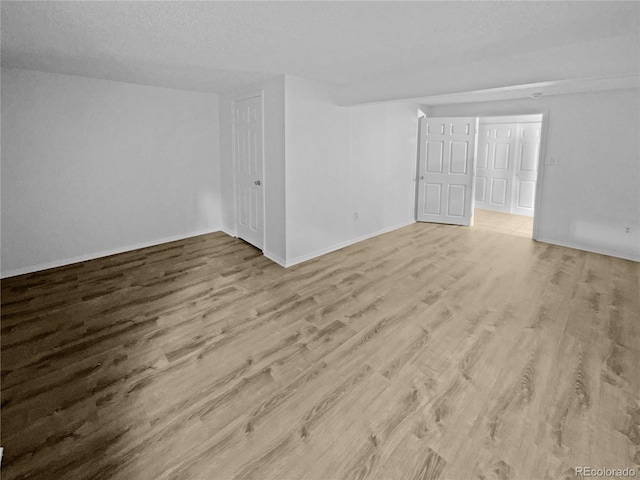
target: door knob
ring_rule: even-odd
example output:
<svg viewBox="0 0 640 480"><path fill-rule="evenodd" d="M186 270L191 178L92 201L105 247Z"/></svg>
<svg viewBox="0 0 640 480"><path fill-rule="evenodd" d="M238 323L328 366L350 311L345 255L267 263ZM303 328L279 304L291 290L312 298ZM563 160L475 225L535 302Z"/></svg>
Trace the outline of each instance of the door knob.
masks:
<svg viewBox="0 0 640 480"><path fill-rule="evenodd" d="M257 180L253 183L258 186L262 185L261 184L261 181L259 180Z"/></svg>
<svg viewBox="0 0 640 480"><path fill-rule="evenodd" d="M423 174L420 178L421 180L425 180L423 179L425 178Z"/></svg>

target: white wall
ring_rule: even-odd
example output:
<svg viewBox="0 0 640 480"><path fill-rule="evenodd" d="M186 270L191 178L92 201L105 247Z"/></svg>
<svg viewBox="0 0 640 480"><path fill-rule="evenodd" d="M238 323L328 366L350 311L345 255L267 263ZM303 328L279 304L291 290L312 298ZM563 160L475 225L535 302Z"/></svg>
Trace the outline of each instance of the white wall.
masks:
<svg viewBox="0 0 640 480"><path fill-rule="evenodd" d="M547 113L546 145L543 156L557 158L557 165L542 165L542 192L538 220L538 239L544 241L640 261L640 135L640 89L613 91L494 102L437 106L427 108L430 116L506 115L534 113Z"/></svg>
<svg viewBox="0 0 640 480"><path fill-rule="evenodd" d="M286 264L291 265L374 235L414 222L414 188L417 136L417 106L410 104L392 104L357 107L342 107L337 105L328 85L294 77L285 76L286 222ZM353 218L357 211L358 219Z"/></svg>
<svg viewBox="0 0 640 480"><path fill-rule="evenodd" d="M405 103L360 107L341 107L337 105L328 85L286 75L268 81L237 88L223 94L220 100L222 207L223 230L235 236L235 217L232 142L233 98L262 91L264 101L265 207L265 255L283 265L289 266L333 250L367 237L414 222L414 187L417 136L417 105ZM354 220L355 211L360 218Z"/></svg>
<svg viewBox="0 0 640 480"><path fill-rule="evenodd" d="M266 256L284 265L286 259L285 202L285 128L284 105L284 76L280 76L267 81L244 86L225 93L220 97L220 134L222 206L222 222L224 231L231 235L236 235L236 216L234 198L234 182L232 144L233 98L262 91L263 96L264 142L264 175L263 184L265 196L265 233L264 252Z"/></svg>
<svg viewBox="0 0 640 480"><path fill-rule="evenodd" d="M359 221L351 221L350 238L357 238L415 222L415 203L418 120L418 110L416 105L411 103L390 103L356 107L350 107L350 169L349 176L351 197L350 202L351 212L359 212Z"/></svg>
<svg viewBox="0 0 640 480"><path fill-rule="evenodd" d="M287 200L287 264L304 256L344 242L347 238L350 224L349 195L349 110L335 105L328 89L322 84L286 75L285 82L286 180Z"/></svg>
<svg viewBox="0 0 640 480"><path fill-rule="evenodd" d="M220 229L219 138L218 95L190 92L17 69L2 69L2 194L2 264L2 277L63 264Z"/></svg>

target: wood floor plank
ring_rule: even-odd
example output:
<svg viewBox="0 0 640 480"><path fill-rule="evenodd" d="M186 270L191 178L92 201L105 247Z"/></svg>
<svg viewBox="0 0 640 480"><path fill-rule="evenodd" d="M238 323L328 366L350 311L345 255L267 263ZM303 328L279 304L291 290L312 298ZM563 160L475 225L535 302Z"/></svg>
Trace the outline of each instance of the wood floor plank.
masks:
<svg viewBox="0 0 640 480"><path fill-rule="evenodd" d="M640 468L640 265L634 262L531 241L531 219L477 210L474 228L418 223L283 270L248 244L219 232L76 264L2 280L1 342L3 479L201 480L259 479L264 480L527 479L572 478L574 466Z"/></svg>

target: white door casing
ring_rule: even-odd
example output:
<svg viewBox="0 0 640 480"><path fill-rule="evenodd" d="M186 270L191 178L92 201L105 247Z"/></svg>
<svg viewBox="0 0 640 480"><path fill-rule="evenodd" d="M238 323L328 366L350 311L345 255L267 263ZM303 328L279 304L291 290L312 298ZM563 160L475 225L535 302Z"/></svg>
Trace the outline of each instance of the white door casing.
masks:
<svg viewBox="0 0 640 480"><path fill-rule="evenodd" d="M541 122L536 123L523 123L518 125L518 129L516 147L516 158L514 168L512 203L511 213L530 216L534 215L537 175L540 153L541 127Z"/></svg>
<svg viewBox="0 0 640 480"><path fill-rule="evenodd" d="M247 98L233 100L233 151L235 175L236 232L238 237L262 250L264 242L264 207L263 172L264 168L262 95L258 94Z"/></svg>
<svg viewBox="0 0 640 480"><path fill-rule="evenodd" d="M462 117L458 118L420 118L420 136L417 221L471 226L473 211L474 149L475 145L476 117Z"/></svg>

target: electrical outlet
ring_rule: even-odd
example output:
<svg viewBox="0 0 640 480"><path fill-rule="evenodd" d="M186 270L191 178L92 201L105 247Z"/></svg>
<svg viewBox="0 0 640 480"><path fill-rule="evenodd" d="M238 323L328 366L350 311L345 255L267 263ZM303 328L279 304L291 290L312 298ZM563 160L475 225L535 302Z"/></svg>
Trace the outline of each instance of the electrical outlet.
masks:
<svg viewBox="0 0 640 480"><path fill-rule="evenodd" d="M557 165L558 162L556 157L555 157L549 156L551 157L546 157L545 164L548 165Z"/></svg>
<svg viewBox="0 0 640 480"><path fill-rule="evenodd" d="M354 219L354 220L358 220L359 218L359 214L356 212L355 211L353 215Z"/></svg>
<svg viewBox="0 0 640 480"><path fill-rule="evenodd" d="M625 233L628 233L626 234L630 233L631 228L627 226L626 228L625 226Z"/></svg>

